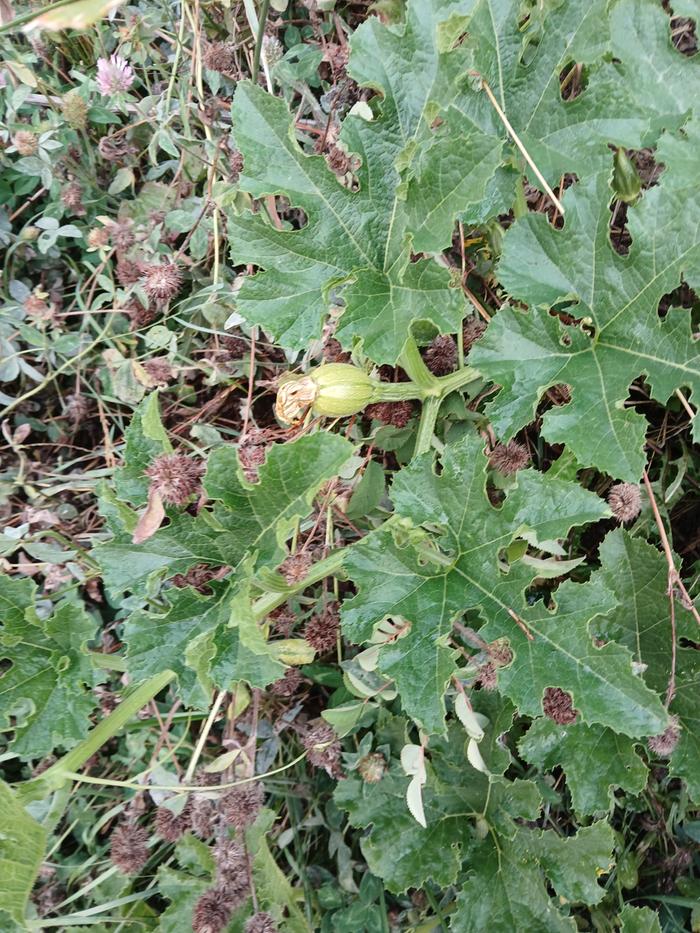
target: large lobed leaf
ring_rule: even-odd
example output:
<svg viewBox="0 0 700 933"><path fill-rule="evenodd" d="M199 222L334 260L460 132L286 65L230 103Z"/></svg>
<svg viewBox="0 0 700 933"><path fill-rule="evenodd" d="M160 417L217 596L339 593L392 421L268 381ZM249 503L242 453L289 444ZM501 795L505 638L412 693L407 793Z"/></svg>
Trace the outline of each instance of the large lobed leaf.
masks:
<svg viewBox="0 0 700 933"><path fill-rule="evenodd" d="M548 548L552 539L564 538L572 527L608 515L604 501L577 485L529 470L519 472L517 483L498 510L489 503L485 487L486 460L479 437L466 437L445 449L439 476L430 454L417 459L397 475L391 491L398 519L374 532L348 550L345 568L358 587L358 596L344 604L343 626L346 636L354 642L369 641L376 625L386 617L408 622L408 633L381 648L378 668L395 679L405 711L431 733L442 731L445 686L455 668L454 656L445 644L454 620L464 611L477 608L485 624L480 634L488 641L506 639L514 653L512 663L499 672L499 688L527 715L541 714L544 688L554 685L570 692L584 722L604 724L632 736L657 733L665 727L666 716L658 698L632 670L632 656L625 647L613 643L596 648L589 628L592 619L611 611L617 602L599 574L588 584L564 583L555 594L556 612L539 603L528 608L524 592L534 576L527 566L516 562L506 573L499 564L500 555L516 537ZM533 637L529 640L513 618L513 612L525 622ZM413 525L439 531L436 538L409 528Z"/></svg>
<svg viewBox="0 0 700 933"><path fill-rule="evenodd" d="M86 645L95 636L96 624L75 600L67 599L59 603L50 618L40 618L36 609L36 584L29 579L0 575L0 660L11 664L0 676L0 722L14 730L13 751L21 757L36 759L46 756L56 747L70 748L84 738L90 725L90 715L97 704L90 689L103 679L92 667Z"/></svg>
<svg viewBox="0 0 700 933"><path fill-rule="evenodd" d="M362 161L357 171L357 191L344 187L327 167L322 157L305 154L296 141L292 116L283 102L244 82L238 85L232 111L235 138L246 163L239 185L254 196L282 193L305 213L306 223L301 230L277 230L260 215L243 214L229 217L229 230L235 262L252 262L266 270L246 279L236 301L246 319L264 326L282 345L299 351L320 334L321 320L330 307L329 289L342 284L345 306L336 335L347 346L358 336L369 356L380 364L397 361L413 322L429 320L443 332L456 331L466 308L460 291L450 287L450 273L432 260L412 261L397 159L415 146L431 99L448 99L459 65L445 40L445 24L451 14L464 14L473 6L471 0L414 0L408 5L405 25L389 29L372 18L359 27L353 36L350 72L361 83L382 92L381 113L371 120L351 114L345 120L339 142ZM474 199L478 199L498 163L484 158L493 144L487 140L485 146L473 145L472 173L469 177Z"/></svg>
<svg viewBox="0 0 700 933"><path fill-rule="evenodd" d="M696 392L700 389L700 352L692 336L689 313L672 307L663 320L657 312L661 298L675 289L684 277L692 286L700 275L700 197L696 184L700 125L693 121L678 137L664 136L656 157L666 165L660 184L646 191L640 203L628 211L628 226L633 239L628 256L619 256L611 246L608 229L611 194L606 173L568 189L565 199L567 210L564 230L555 230L543 215L530 215L519 220L506 234L498 277L511 295L529 306L527 313L505 308L494 318L485 336L471 353L471 362L503 388L489 409L497 433L507 438L531 419L543 390L562 382L572 388L572 401L545 413L541 431L551 443L566 443L581 465L590 465L621 479L637 483L645 463L643 450L646 428L645 417L624 406L632 381L644 374L653 397L664 404L676 388L687 386ZM563 305L589 327L561 323L549 308Z"/></svg>

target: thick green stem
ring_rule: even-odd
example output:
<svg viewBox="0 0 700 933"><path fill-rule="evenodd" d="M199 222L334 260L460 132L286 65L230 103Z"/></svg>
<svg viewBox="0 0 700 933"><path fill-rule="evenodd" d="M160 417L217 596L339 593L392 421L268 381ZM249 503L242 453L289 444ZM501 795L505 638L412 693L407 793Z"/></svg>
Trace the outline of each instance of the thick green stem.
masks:
<svg viewBox="0 0 700 933"><path fill-rule="evenodd" d="M443 398L442 396L431 396L424 401L420 418L414 451L414 457L424 453L431 449L434 432L438 414Z"/></svg>
<svg viewBox="0 0 700 933"><path fill-rule="evenodd" d="M425 395L439 395L439 380L430 371L424 362L414 338L409 336L401 356L400 363L412 381L425 390Z"/></svg>
<svg viewBox="0 0 700 933"><path fill-rule="evenodd" d="M252 73L253 81L257 82L257 78L259 69L262 47L265 31L266 22L270 3L270 0L262 0L261 10L260 15L256 39L256 43L254 52L253 71Z"/></svg>
<svg viewBox="0 0 700 933"><path fill-rule="evenodd" d="M110 739L120 731L133 716L175 678L175 672L167 670L154 676L133 690L112 713L94 727L85 739L37 778L17 786L16 793L26 802L43 797L49 792L60 788L69 780L68 773L73 773L78 769Z"/></svg>
<svg viewBox="0 0 700 933"><path fill-rule="evenodd" d="M344 556L344 550L340 549L331 553L313 565L310 572L303 580L291 587L286 588L283 592L268 593L256 600L253 604L253 611L255 619L259 621L265 618L268 614L281 605L292 595L303 590L307 587L337 573L341 570Z"/></svg>

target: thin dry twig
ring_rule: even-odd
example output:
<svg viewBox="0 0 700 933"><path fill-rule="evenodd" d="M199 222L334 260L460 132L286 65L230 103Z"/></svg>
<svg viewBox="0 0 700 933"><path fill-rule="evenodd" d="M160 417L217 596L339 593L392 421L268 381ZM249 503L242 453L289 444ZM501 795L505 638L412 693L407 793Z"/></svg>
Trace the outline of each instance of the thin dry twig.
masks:
<svg viewBox="0 0 700 933"><path fill-rule="evenodd" d="M650 502L668 565L668 576L667 593L669 598L672 645L671 658L671 668L666 697L667 708L674 697L676 688L675 679L677 646L676 624L675 615L675 601L677 592L683 606L690 611L698 624L700 624L700 616L675 566L672 549L664 526L647 472L643 470L643 480Z"/></svg>
<svg viewBox="0 0 700 933"><path fill-rule="evenodd" d="M559 199L540 171L510 123L505 113L499 104L490 87L486 81L479 75L482 86L486 93L499 118L521 153L559 212L564 215L564 208Z"/></svg>

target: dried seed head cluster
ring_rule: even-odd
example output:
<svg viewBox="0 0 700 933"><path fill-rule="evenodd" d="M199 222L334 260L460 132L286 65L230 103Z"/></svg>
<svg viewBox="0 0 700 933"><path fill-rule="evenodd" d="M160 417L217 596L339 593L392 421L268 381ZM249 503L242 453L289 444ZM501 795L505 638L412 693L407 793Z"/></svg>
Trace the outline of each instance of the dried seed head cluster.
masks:
<svg viewBox="0 0 700 933"><path fill-rule="evenodd" d="M221 338L221 346L228 354L231 359L240 359L247 355L249 351L249 345L243 338L233 335Z"/></svg>
<svg viewBox="0 0 700 933"><path fill-rule="evenodd" d="M156 834L168 842L177 842L181 837L190 827L190 814L187 804L179 816L174 813L165 806L161 806L157 808L154 822Z"/></svg>
<svg viewBox="0 0 700 933"><path fill-rule="evenodd" d="M160 264L149 266L145 272L143 279L143 288L149 299L157 304L165 304L175 297L181 289L183 279L181 269L173 262L165 262Z"/></svg>
<svg viewBox="0 0 700 933"><path fill-rule="evenodd" d="M229 76L235 76L235 44L223 41L214 41L206 45L203 53L202 60L205 67L211 71L217 72Z"/></svg>
<svg viewBox="0 0 700 933"><path fill-rule="evenodd" d="M234 788L223 795L219 803L219 810L225 823L238 829L244 829L254 822L262 806L264 798L264 790L261 783L257 781Z"/></svg>
<svg viewBox="0 0 700 933"><path fill-rule="evenodd" d="M297 616L287 605L279 607L271 612L268 618L272 622L274 633L285 638L289 636L297 620Z"/></svg>
<svg viewBox="0 0 700 933"><path fill-rule="evenodd" d="M319 721L316 725L310 728L302 738L302 743L307 753L307 759L315 767L322 768L332 777L337 779L342 776L342 769L340 765L341 749L340 741L332 727L323 721Z"/></svg>
<svg viewBox="0 0 700 933"><path fill-rule="evenodd" d="M286 581L290 586L300 582L306 577L312 564L312 556L307 552L301 551L287 557L282 563L279 568L280 572Z"/></svg>
<svg viewBox="0 0 700 933"><path fill-rule="evenodd" d="M73 181L64 186L61 192L61 200L66 209L70 211L77 216L81 216L85 214L85 209L82 201L83 193L82 186L77 182Z"/></svg>
<svg viewBox="0 0 700 933"><path fill-rule="evenodd" d="M365 410L364 414L368 417L378 421L383 424L390 425L398 428L402 428L406 426L412 417L414 409L414 403L408 400L393 402L381 402L370 404Z"/></svg>
<svg viewBox="0 0 700 933"><path fill-rule="evenodd" d="M324 654L336 647L340 625L340 621L337 604L333 603L326 606L322 612L311 617L304 628L304 639L320 654Z"/></svg>
<svg viewBox="0 0 700 933"><path fill-rule="evenodd" d="M485 331L487 326L486 322L476 315L471 315L464 320L462 329L464 352L467 354L475 342L482 336Z"/></svg>
<svg viewBox="0 0 700 933"><path fill-rule="evenodd" d="M177 454L163 454L155 459L146 471L153 487L165 503L178 506L186 504L194 493L198 492L200 488L200 480L204 470L204 465L193 460L188 456Z"/></svg>
<svg viewBox="0 0 700 933"><path fill-rule="evenodd" d="M269 689L273 695L281 697L289 697L296 693L301 685L303 678L300 672L297 668L290 668L285 671L283 677L272 683Z"/></svg>
<svg viewBox="0 0 700 933"><path fill-rule="evenodd" d="M257 482L259 468L265 462L267 450L267 439L264 431L253 429L241 438L238 445L238 456L245 478L250 482Z"/></svg>
<svg viewBox="0 0 700 933"><path fill-rule="evenodd" d="M98 147L98 151L101 157L107 161L114 162L119 162L124 161L130 156L135 155L137 150L129 141L124 134L117 135L104 136L99 140Z"/></svg>
<svg viewBox="0 0 700 933"><path fill-rule="evenodd" d="M199 838L205 840L211 838L215 831L217 811L214 801L205 798L195 797L191 804L190 820L192 832Z"/></svg>
<svg viewBox="0 0 700 933"><path fill-rule="evenodd" d="M269 67L272 68L281 60L284 54L284 48L277 36L268 35L263 36L263 51Z"/></svg>
<svg viewBox="0 0 700 933"><path fill-rule="evenodd" d="M359 774L364 782L372 784L377 783L383 778L387 770L387 763L385 758L380 752L375 752L367 755L360 759L357 766Z"/></svg>
<svg viewBox="0 0 700 933"><path fill-rule="evenodd" d="M218 886L204 892L195 904L192 920L193 933L221 933L227 928L235 905L231 901L228 893L224 887Z"/></svg>
<svg viewBox="0 0 700 933"><path fill-rule="evenodd" d="M609 491L607 501L612 511L619 521L623 523L627 523L633 521L640 513L642 504L640 486L624 482L613 485Z"/></svg>
<svg viewBox="0 0 700 933"><path fill-rule="evenodd" d="M266 912L258 912L245 923L244 933L278 933L278 928L270 914Z"/></svg>
<svg viewBox="0 0 700 933"><path fill-rule="evenodd" d="M479 666L477 680L482 689L489 691L496 689L497 685L497 673L496 666L491 660Z"/></svg>
<svg viewBox="0 0 700 933"><path fill-rule="evenodd" d="M662 757L667 757L671 755L677 746L680 736L680 724L677 716L671 716L669 724L664 732L648 739L648 747L654 753Z"/></svg>
<svg viewBox="0 0 700 933"><path fill-rule="evenodd" d="M145 829L129 821L124 821L117 826L111 836L110 858L123 874L137 874L145 865L149 857L148 840L148 834Z"/></svg>
<svg viewBox="0 0 700 933"><path fill-rule="evenodd" d="M558 688L547 687L544 693L542 704L544 714L558 724L572 724L578 719L578 711L574 709L571 694Z"/></svg>
<svg viewBox="0 0 700 933"><path fill-rule="evenodd" d="M244 159L242 154L238 149L234 149L228 152L228 169L230 181L235 184L239 179L244 167Z"/></svg>
<svg viewBox="0 0 700 933"><path fill-rule="evenodd" d="M122 286L127 287L136 283L141 279L144 273L144 268L143 264L120 255L118 258L116 269L116 275L119 282Z"/></svg>
<svg viewBox="0 0 700 933"><path fill-rule="evenodd" d="M456 368L458 356L456 343L450 335L439 335L433 340L425 354L425 362L428 368L434 375L441 376L451 373Z"/></svg>
<svg viewBox="0 0 700 933"><path fill-rule="evenodd" d="M187 586L191 586L199 592L211 592L210 587L208 585L218 574L218 570L211 567L208 564L200 563L189 569L185 574L179 573L174 575L172 579L172 584L178 588L183 588Z"/></svg>
<svg viewBox="0 0 700 933"><path fill-rule="evenodd" d="M247 857L244 847L233 840L223 839L214 847L214 857L216 868L216 878L217 886L223 887L227 892L230 901L233 907L238 906L246 900L250 889L250 880Z"/></svg>
<svg viewBox="0 0 700 933"><path fill-rule="evenodd" d="M526 467L529 462L530 458L529 452L526 446L515 441L510 441L506 445L498 444L495 447L488 455L489 462L492 468L504 475L512 475L522 468Z"/></svg>
<svg viewBox="0 0 700 933"><path fill-rule="evenodd" d="M155 357L142 363L144 369L154 385L164 387L173 379L173 371L166 357Z"/></svg>
<svg viewBox="0 0 700 933"><path fill-rule="evenodd" d="M71 91L64 96L61 103L61 108L63 116L66 121L73 129L80 130L85 130L87 123L88 105L78 91Z"/></svg>
<svg viewBox="0 0 700 933"><path fill-rule="evenodd" d="M12 138L12 142L20 156L30 156L35 155L38 150L38 138L35 133L28 130L18 130Z"/></svg>

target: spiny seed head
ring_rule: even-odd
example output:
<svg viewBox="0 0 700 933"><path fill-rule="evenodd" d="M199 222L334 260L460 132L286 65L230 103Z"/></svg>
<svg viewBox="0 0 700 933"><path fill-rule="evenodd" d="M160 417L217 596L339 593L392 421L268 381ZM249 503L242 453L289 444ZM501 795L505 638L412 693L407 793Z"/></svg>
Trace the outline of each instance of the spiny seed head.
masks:
<svg viewBox="0 0 700 933"><path fill-rule="evenodd" d="M296 693L300 686L303 680L301 673L297 668L288 668L282 678L272 683L270 687L270 692L276 696L283 697L289 697Z"/></svg>
<svg viewBox="0 0 700 933"><path fill-rule="evenodd" d="M152 323L156 316L156 312L155 308L146 308L135 298L123 309L131 315L131 331L138 330Z"/></svg>
<svg viewBox="0 0 700 933"><path fill-rule="evenodd" d="M223 41L216 41L207 44L204 50L202 58L204 66L211 71L231 76L235 71L235 44Z"/></svg>
<svg viewBox="0 0 700 933"><path fill-rule="evenodd" d="M107 246L110 239L110 230L106 227L97 227L89 230L86 239L89 248L92 250Z"/></svg>
<svg viewBox="0 0 700 933"><path fill-rule="evenodd" d="M358 771L364 782L372 784L377 783L382 779L387 770L387 762L383 755L378 752L367 754L358 763Z"/></svg>
<svg viewBox="0 0 700 933"><path fill-rule="evenodd" d="M163 454L155 459L146 471L152 485L164 502L173 505L181 506L187 503L191 496L199 490L201 477L204 471L204 465L193 460L187 456L178 454Z"/></svg>
<svg viewBox="0 0 700 933"><path fill-rule="evenodd" d="M232 183L237 183L244 168L244 158L241 152L236 149L234 149L228 152L228 163L229 177Z"/></svg>
<svg viewBox="0 0 700 933"><path fill-rule="evenodd" d="M662 757L666 757L670 756L677 746L680 736L680 724L677 716L671 716L669 724L662 734L648 738L648 746L651 751Z"/></svg>
<svg viewBox="0 0 700 933"><path fill-rule="evenodd" d="M486 322L476 315L471 315L464 320L462 332L464 349L465 354L468 353L474 343L482 336L485 331L487 326Z"/></svg>
<svg viewBox="0 0 700 933"><path fill-rule="evenodd" d="M119 256L117 261L116 274L118 281L122 286L127 287L134 284L140 280L144 274L145 269L143 264L123 256Z"/></svg>
<svg viewBox="0 0 700 933"><path fill-rule="evenodd" d="M241 870L247 872L247 861L244 847L239 843L231 839L222 839L214 848L213 853L215 862L218 870L225 874L230 874L238 872Z"/></svg>
<svg viewBox="0 0 700 933"><path fill-rule="evenodd" d="M390 425L399 428L405 427L411 419L414 408L414 403L408 400L393 402L380 402L369 405L365 410L365 415L369 418L376 420L383 424Z"/></svg>
<svg viewBox="0 0 700 933"><path fill-rule="evenodd" d="M272 68L281 60L284 54L284 49L281 42L276 36L266 35L263 38L263 50L269 67Z"/></svg>
<svg viewBox="0 0 700 933"><path fill-rule="evenodd" d="M225 839L220 841L214 848L214 856L216 867L216 876L217 884L225 888L233 905L237 906L247 898L250 887L250 880L245 848L232 840Z"/></svg>
<svg viewBox="0 0 700 933"><path fill-rule="evenodd" d="M272 623L275 634L287 638L290 634L297 620L295 613L287 606L281 606L271 612L268 618Z"/></svg>
<svg viewBox="0 0 700 933"><path fill-rule="evenodd" d="M640 513L642 504L640 487L634 484L622 482L612 486L608 494L608 503L612 511L621 523L627 523L633 521Z"/></svg>
<svg viewBox="0 0 700 933"><path fill-rule="evenodd" d="M336 647L340 621L337 607L334 603L326 607L321 613L311 617L304 628L304 640L320 654L324 654Z"/></svg>
<svg viewBox="0 0 700 933"><path fill-rule="evenodd" d="M192 804L190 819L192 832L199 838L204 840L209 838L213 835L215 827L216 809L214 802L204 798L195 798Z"/></svg>
<svg viewBox="0 0 700 933"><path fill-rule="evenodd" d="M222 933L228 926L234 907L228 893L224 887L218 886L204 892L195 904L192 920L193 933Z"/></svg>
<svg viewBox="0 0 700 933"><path fill-rule="evenodd" d="M238 829L243 829L249 826L255 821L262 806L264 798L264 789L258 781L232 789L223 795L219 803L220 812L223 819L227 824Z"/></svg>
<svg viewBox="0 0 700 933"><path fill-rule="evenodd" d="M302 739L302 743L307 752L307 759L314 767L323 768L331 777L338 778L343 774L340 766L341 746L335 731L326 723L321 721L309 729Z"/></svg>
<svg viewBox="0 0 700 933"><path fill-rule="evenodd" d="M455 369L457 362L457 347L453 338L448 335L439 335L433 340L425 354L425 362L429 370L434 374L438 376L446 375Z"/></svg>
<svg viewBox="0 0 700 933"><path fill-rule="evenodd" d="M124 160L131 155L136 155L136 148L129 141L125 135L112 135L110 136L104 136L99 140L98 147L98 151L101 157L107 161L115 162L119 162Z"/></svg>
<svg viewBox="0 0 700 933"><path fill-rule="evenodd" d="M530 459L528 448L524 445L512 440L505 445L499 444L490 452L488 457L491 467L504 475L512 475L522 468L526 467Z"/></svg>
<svg viewBox="0 0 700 933"><path fill-rule="evenodd" d="M38 137L32 132L28 130L18 130L12 138L12 142L20 156L33 156L38 150Z"/></svg>
<svg viewBox="0 0 700 933"><path fill-rule="evenodd" d="M143 281L143 289L150 299L159 304L168 302L178 294L182 285L182 274L178 266L172 262L165 262L157 265L150 266L145 273Z"/></svg>
<svg viewBox="0 0 700 933"><path fill-rule="evenodd" d="M63 116L65 120L73 129L82 130L86 128L87 123L88 105L78 91L71 91L62 98L61 107Z"/></svg>
<svg viewBox="0 0 700 933"><path fill-rule="evenodd" d="M113 863L125 874L137 874L147 862L149 853L148 846L148 834L145 829L129 821L123 821L113 832L111 838L110 856Z"/></svg>
<svg viewBox="0 0 700 933"><path fill-rule="evenodd" d="M111 240L116 250L121 251L127 250L135 241L135 236L133 228L133 223L129 220L112 224L109 229Z"/></svg>
<svg viewBox="0 0 700 933"><path fill-rule="evenodd" d="M245 922L244 933L278 933L278 928L270 914L266 912L259 912Z"/></svg>
<svg viewBox="0 0 700 933"><path fill-rule="evenodd" d="M151 359L143 362L143 367L147 374L155 385L160 386L165 386L172 380L173 376L172 369L166 357L155 357Z"/></svg>
<svg viewBox="0 0 700 933"><path fill-rule="evenodd" d="M491 661L490 661L480 665L478 673L478 680L482 689L489 691L496 689L497 683L497 676L495 664Z"/></svg>
<svg viewBox="0 0 700 933"><path fill-rule="evenodd" d="M542 703L543 713L557 724L572 724L578 719L578 711L574 709L571 696L568 692L564 691L559 688L548 687L545 691Z"/></svg>
<svg viewBox="0 0 700 933"><path fill-rule="evenodd" d="M312 563L312 556L307 552L301 551L287 557L281 564L279 569L281 574L289 585L293 585L303 580L307 575Z"/></svg>
<svg viewBox="0 0 700 933"><path fill-rule="evenodd" d="M61 200L66 209L81 217L86 212L82 201L83 193L82 186L77 182L73 181L64 186L61 192Z"/></svg>
<svg viewBox="0 0 700 933"><path fill-rule="evenodd" d="M177 842L190 826L190 816L187 804L179 816L174 813L165 806L158 807L155 816L155 830L158 836L168 842Z"/></svg>

